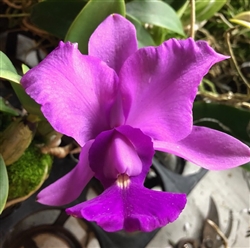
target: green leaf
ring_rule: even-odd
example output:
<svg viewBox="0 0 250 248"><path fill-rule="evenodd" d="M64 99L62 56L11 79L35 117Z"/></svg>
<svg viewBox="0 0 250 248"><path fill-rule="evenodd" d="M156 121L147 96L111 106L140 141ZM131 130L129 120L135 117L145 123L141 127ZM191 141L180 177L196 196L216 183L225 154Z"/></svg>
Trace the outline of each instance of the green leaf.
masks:
<svg viewBox="0 0 250 248"><path fill-rule="evenodd" d="M43 1L33 6L31 13L31 21L38 27L60 38L60 39L64 39L68 29L75 18L87 2L84 0L46 0L48 1Z"/></svg>
<svg viewBox="0 0 250 248"><path fill-rule="evenodd" d="M215 103L196 102L194 103L193 112L194 124L197 125L205 126L219 130L230 134L246 143L250 143L250 111L243 109L227 105Z"/></svg>
<svg viewBox="0 0 250 248"><path fill-rule="evenodd" d="M44 117L40 109L41 106L37 103L31 98L27 95L25 91L21 85L21 84L12 83L11 81L11 84L16 94L22 105L27 111L28 113L39 116L40 118L44 119Z"/></svg>
<svg viewBox="0 0 250 248"><path fill-rule="evenodd" d="M29 67L27 65L23 64L22 65L22 70L23 74L24 74L29 71Z"/></svg>
<svg viewBox="0 0 250 248"><path fill-rule="evenodd" d="M177 12L176 12L179 18L182 19L183 14L185 13L188 7L190 2L188 1L186 1L186 2L182 7L177 10Z"/></svg>
<svg viewBox="0 0 250 248"><path fill-rule="evenodd" d="M161 27L179 34L184 35L184 34L181 22L174 9L164 2L157 0L135 0L126 4L126 10L128 14L134 17L143 23L146 23Z"/></svg>
<svg viewBox="0 0 250 248"><path fill-rule="evenodd" d="M157 46L158 46L163 43L163 42L168 39L165 39L168 33L171 33L171 30L170 32L164 28L157 26L152 26L154 27L150 28L150 33L153 39ZM174 33L172 32L173 35L174 34L175 37L176 35L176 33Z"/></svg>
<svg viewBox="0 0 250 248"><path fill-rule="evenodd" d="M140 21L128 14L126 14L126 18L132 23L133 23L136 29L136 33L138 42L138 47L141 48L147 46L155 46L156 44L155 45L154 41L151 36L144 27L142 23Z"/></svg>
<svg viewBox="0 0 250 248"><path fill-rule="evenodd" d="M0 214L1 214L5 206L7 200L9 188L8 176L6 167L3 159L0 153Z"/></svg>
<svg viewBox="0 0 250 248"><path fill-rule="evenodd" d="M20 82L21 76L17 74L17 72L15 68L7 56L1 51L0 52L0 78L3 78L9 80L18 84L20 84Z"/></svg>
<svg viewBox="0 0 250 248"><path fill-rule="evenodd" d="M207 20L213 16L216 13L226 4L227 0L208 0L206 1L196 1L196 19L201 22L201 21L206 20Z"/></svg>
<svg viewBox="0 0 250 248"><path fill-rule="evenodd" d="M241 166L243 169L244 169L248 171L250 171L250 163L247 163Z"/></svg>
<svg viewBox="0 0 250 248"><path fill-rule="evenodd" d="M227 0L203 0L201 1L195 1L196 19L197 22L201 22L209 19L216 13L226 4ZM183 15L182 20L185 24L188 24L190 21L191 10L188 7Z"/></svg>
<svg viewBox="0 0 250 248"><path fill-rule="evenodd" d="M17 74L15 68L9 59L4 53L0 51L0 78L2 78L10 81L11 85L22 105L29 113L36 115L44 119L43 115L40 110L40 105L36 103L33 99L28 96L24 90L21 84L20 85L21 76Z"/></svg>
<svg viewBox="0 0 250 248"><path fill-rule="evenodd" d="M19 112L17 110L10 106L6 104L6 102L1 96L0 98L0 111L16 116L19 116Z"/></svg>
<svg viewBox="0 0 250 248"><path fill-rule="evenodd" d="M74 21L71 25L65 37L65 41L77 42L79 50L84 54L88 54L88 42L91 35L100 23L107 17L111 14L116 13L120 14L125 16L125 5L124 0L112 0L106 1L94 0L90 0L78 15Z"/></svg>
<svg viewBox="0 0 250 248"><path fill-rule="evenodd" d="M245 11L247 12L243 12L235 16L231 19L230 20L231 22L241 25L245 27L250 28L250 11Z"/></svg>

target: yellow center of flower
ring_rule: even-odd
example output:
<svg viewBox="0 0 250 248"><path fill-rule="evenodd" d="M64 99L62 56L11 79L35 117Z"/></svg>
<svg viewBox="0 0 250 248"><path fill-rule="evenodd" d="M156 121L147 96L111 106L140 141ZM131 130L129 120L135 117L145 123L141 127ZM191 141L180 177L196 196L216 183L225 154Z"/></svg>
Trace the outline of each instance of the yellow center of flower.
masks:
<svg viewBox="0 0 250 248"><path fill-rule="evenodd" d="M129 176L126 174L120 174L118 177L116 183L117 181L117 186L123 189L125 189L129 186L130 182Z"/></svg>

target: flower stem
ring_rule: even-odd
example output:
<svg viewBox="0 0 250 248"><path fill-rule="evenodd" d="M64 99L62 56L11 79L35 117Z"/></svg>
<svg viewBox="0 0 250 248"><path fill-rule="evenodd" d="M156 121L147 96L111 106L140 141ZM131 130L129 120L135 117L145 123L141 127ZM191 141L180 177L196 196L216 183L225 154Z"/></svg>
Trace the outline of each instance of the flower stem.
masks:
<svg viewBox="0 0 250 248"><path fill-rule="evenodd" d="M194 39L195 35L195 22L196 18L195 9L195 0L190 0L191 12L190 27L190 37Z"/></svg>

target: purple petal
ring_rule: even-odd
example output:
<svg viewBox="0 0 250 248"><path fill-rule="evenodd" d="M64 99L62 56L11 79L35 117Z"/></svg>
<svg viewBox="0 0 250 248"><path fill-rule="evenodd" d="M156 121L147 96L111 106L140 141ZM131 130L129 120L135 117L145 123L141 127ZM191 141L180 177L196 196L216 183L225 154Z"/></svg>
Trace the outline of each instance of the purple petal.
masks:
<svg viewBox="0 0 250 248"><path fill-rule="evenodd" d="M122 189L118 186L116 184L107 189L99 196L89 201L77 205L66 210L68 214L81 218L84 218L89 221L94 221L106 231L111 232L123 229L130 232L139 231L149 232L154 230L176 220L185 206L186 202L186 198L185 194L178 194L149 190L138 184L133 184L132 179L130 184L127 189Z"/></svg>
<svg viewBox="0 0 250 248"><path fill-rule="evenodd" d="M134 147L127 137L121 134L115 130L110 131L102 132L95 140L90 150L90 154L89 158L91 167L95 173L97 177L100 173L106 178L116 179L119 174L125 173L131 176L140 174L142 170L142 163ZM100 164L102 164L102 169L100 169ZM98 154L98 157L95 155Z"/></svg>
<svg viewBox="0 0 250 248"><path fill-rule="evenodd" d="M63 177L58 180L40 192L37 197L38 197L37 201L41 203L46 205L57 206L68 204L74 200L79 196L86 185L94 175L93 171L90 169L88 161L88 155L89 149L93 142L94 141L88 141L82 149L80 155L79 161L77 165L68 173Z"/></svg>
<svg viewBox="0 0 250 248"><path fill-rule="evenodd" d="M135 183L143 184L145 178L148 172L150 167L152 164L152 159L154 155L155 151L154 152L153 144L151 138L146 135L139 129L130 127L131 126L121 126L115 129L128 138L135 148L141 160L143 165L141 174L135 178L133 179L137 182Z"/></svg>
<svg viewBox="0 0 250 248"><path fill-rule="evenodd" d="M89 55L99 58L108 64L112 68L117 72L119 72L121 67L126 59L137 50L137 45L136 32L134 26L127 20L123 17L116 14L112 14L101 23L90 37L88 51L89 49Z"/></svg>
<svg viewBox="0 0 250 248"><path fill-rule="evenodd" d="M198 165L207 169L214 170L220 170L232 168L241 165L250 161L250 151L249 147L233 137L222 132L207 128L203 127L194 126L191 134L184 139L175 143L159 141L154 141L154 149L171 153L184 158Z"/></svg>
<svg viewBox="0 0 250 248"><path fill-rule="evenodd" d="M114 71L104 63L98 59L90 56L85 56L80 53L76 44L66 43L60 42L60 46L52 52L37 66L26 73L22 78L21 82L29 95L42 105L42 111L55 130L72 137L82 146L87 141L93 138L102 131L110 128L110 114L111 108L117 96L117 77ZM121 110L118 114L122 115Z"/></svg>
<svg viewBox="0 0 250 248"><path fill-rule="evenodd" d="M140 128L146 134L157 140L165 140L176 141L184 138L191 132L192 126L192 106L197 90L197 88L203 77L208 71L212 65L228 57L226 57L216 53L207 43L202 41L196 42L191 39L183 40L170 39L158 47L149 47L141 49L127 59L122 68L119 75L125 114L127 120L125 124Z"/></svg>
<svg viewBox="0 0 250 248"><path fill-rule="evenodd" d="M124 173L130 176L136 176L143 172L143 177L145 176L149 169L152 163L152 158L154 153L153 144L150 138L142 133L139 129L135 129L129 126L122 126L112 130L103 132L97 136L93 144L90 149L89 154L89 161L91 169L95 172L95 177L99 179L106 187L111 184L116 180L118 175Z"/></svg>

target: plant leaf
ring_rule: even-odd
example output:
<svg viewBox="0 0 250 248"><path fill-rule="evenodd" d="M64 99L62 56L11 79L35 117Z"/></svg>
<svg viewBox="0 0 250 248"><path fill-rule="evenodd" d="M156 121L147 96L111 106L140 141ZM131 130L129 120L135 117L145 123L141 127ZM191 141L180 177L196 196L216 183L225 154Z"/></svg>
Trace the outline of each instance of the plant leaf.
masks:
<svg viewBox="0 0 250 248"><path fill-rule="evenodd" d="M9 188L8 176L6 167L3 159L0 153L0 214L1 214L5 206L7 200Z"/></svg>
<svg viewBox="0 0 250 248"><path fill-rule="evenodd" d="M5 99L4 101L3 97L0 97L0 111L16 116L19 116L19 112L17 110L10 106L6 104Z"/></svg>
<svg viewBox="0 0 250 248"><path fill-rule="evenodd" d="M31 98L26 93L20 83L21 77L22 76L18 75L15 68L9 59L4 53L0 51L0 78L2 78L10 81L11 85L22 105L29 113L39 116L39 117L44 118L43 115L40 110L40 105L38 104Z"/></svg>
<svg viewBox="0 0 250 248"><path fill-rule="evenodd" d="M17 74L17 72L15 68L7 56L1 51L0 52L0 78L3 78L9 80L18 84L20 84L20 82L21 76Z"/></svg>
<svg viewBox="0 0 250 248"><path fill-rule="evenodd" d="M135 0L126 4L126 9L127 13L140 21L140 22L145 23L151 24L157 26L170 30L179 34L184 35L184 33L181 22L174 9L164 2L157 0L151 1L153 0Z"/></svg>
<svg viewBox="0 0 250 248"><path fill-rule="evenodd" d="M79 50L84 54L88 54L88 44L89 38L94 31L101 22L107 17L111 14L116 13L120 14L125 16L125 5L124 0L112 0L106 1L94 0L90 0L81 11L75 19L71 25L65 37L65 41L77 42Z"/></svg>
<svg viewBox="0 0 250 248"><path fill-rule="evenodd" d="M241 166L243 169L244 169L248 171L250 171L250 163L247 163Z"/></svg>
<svg viewBox="0 0 250 248"><path fill-rule="evenodd" d="M204 0L200 1L195 1L196 22L201 22L209 19L217 12L226 4L227 0ZM187 8L185 12L182 17L182 20L185 25L186 25L190 22L190 18L191 12L190 8Z"/></svg>
<svg viewBox="0 0 250 248"><path fill-rule="evenodd" d="M194 124L199 125L205 126L229 133L235 137L241 140L246 143L250 143L250 111L244 109L238 108L231 106L222 104L214 103L194 102L193 112Z"/></svg>
<svg viewBox="0 0 250 248"><path fill-rule="evenodd" d="M29 71L29 67L27 65L23 64L22 65L22 70L23 74L24 74Z"/></svg>
<svg viewBox="0 0 250 248"><path fill-rule="evenodd" d="M64 39L68 29L75 18L87 2L84 0L48 0L40 2L32 7L31 12L31 21L38 27L56 36L61 39Z"/></svg>
<svg viewBox="0 0 250 248"><path fill-rule="evenodd" d="M136 33L138 42L138 47L141 48L147 46L155 46L156 44L155 45L154 41L151 36L143 26L143 24L138 20L134 17L128 14L126 14L126 18L132 23L133 23L136 29Z"/></svg>
<svg viewBox="0 0 250 248"><path fill-rule="evenodd" d="M231 19L230 20L231 22L241 25L245 27L250 28L250 11L245 11L247 12L243 12L235 16Z"/></svg>
<svg viewBox="0 0 250 248"><path fill-rule="evenodd" d="M206 20L207 20L213 16L216 13L226 4L227 0L208 0L206 1L196 1L196 13L197 11L196 19L201 22L201 21Z"/></svg>

